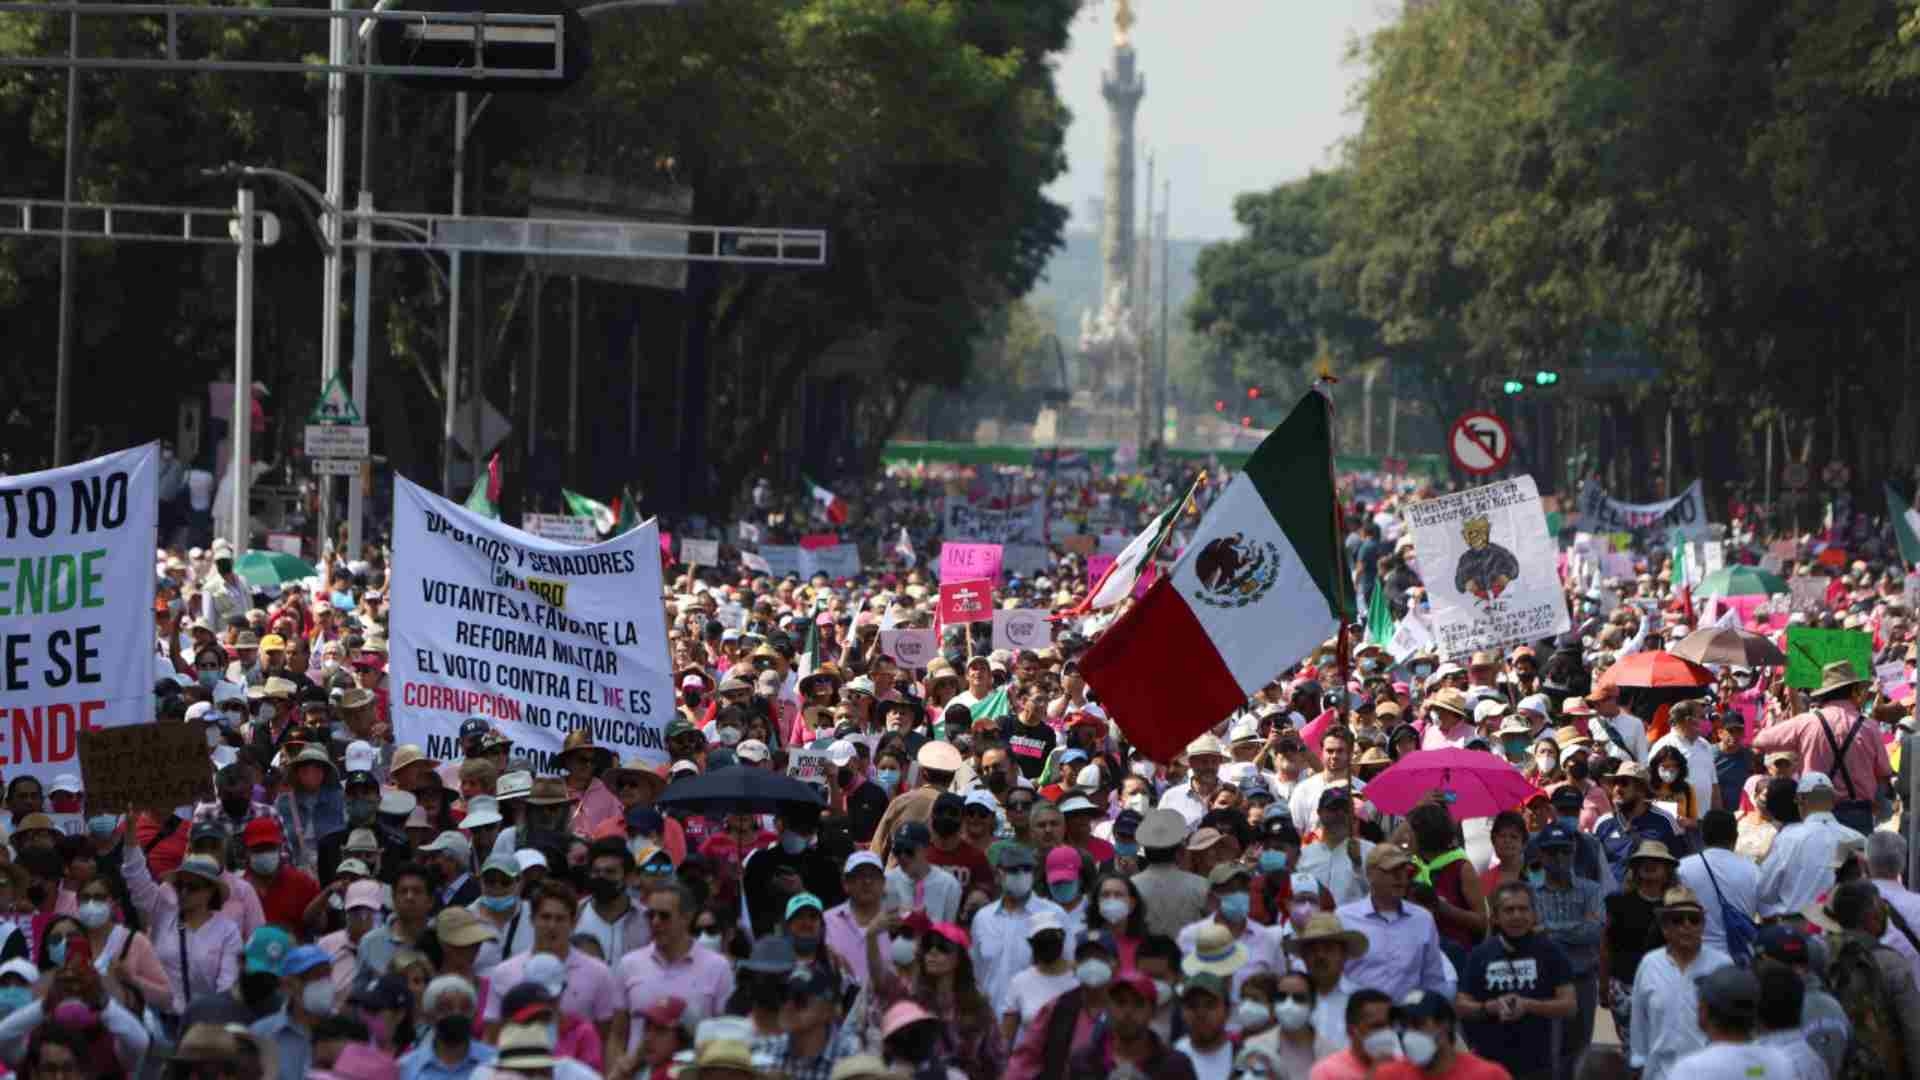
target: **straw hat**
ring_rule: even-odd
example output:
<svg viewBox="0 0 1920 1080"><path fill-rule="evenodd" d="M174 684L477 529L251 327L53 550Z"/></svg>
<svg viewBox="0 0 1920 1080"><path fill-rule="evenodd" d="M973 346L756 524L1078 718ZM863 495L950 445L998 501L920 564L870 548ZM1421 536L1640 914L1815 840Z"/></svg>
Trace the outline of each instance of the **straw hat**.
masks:
<svg viewBox="0 0 1920 1080"><path fill-rule="evenodd" d="M616 787L626 778L637 778L643 786L641 798L643 803L651 803L665 788L666 780L657 768L638 758L629 758L606 773L605 780L609 786Z"/></svg>
<svg viewBox="0 0 1920 1080"><path fill-rule="evenodd" d="M431 768L438 768L442 763L435 759L428 758L417 744L402 744L395 749L389 768L389 776L396 776L409 766L422 763Z"/></svg>
<svg viewBox="0 0 1920 1080"><path fill-rule="evenodd" d="M203 855L189 855L166 877L169 883L175 882L183 874L209 883L215 889L218 899L212 906L215 910L224 906L230 893L220 866L213 858Z"/></svg>
<svg viewBox="0 0 1920 1080"><path fill-rule="evenodd" d="M1704 908L1696 893L1688 887L1677 885L1666 890L1661 905L1661 911L1690 909L1699 912L1704 912Z"/></svg>
<svg viewBox="0 0 1920 1080"><path fill-rule="evenodd" d="M1443 687L1426 698L1425 704L1430 708L1449 712L1463 719L1471 719L1471 710L1463 693L1452 687Z"/></svg>
<svg viewBox="0 0 1920 1080"><path fill-rule="evenodd" d="M1638 845L1630 854L1627 861L1631 863L1638 860L1649 859L1666 862L1675 866L1679 866L1679 860L1674 857L1663 842L1655 840L1647 840ZM1668 898L1672 897L1674 891L1669 889ZM1688 896L1693 895L1688 890Z"/></svg>
<svg viewBox="0 0 1920 1080"><path fill-rule="evenodd" d="M1352 961L1365 955L1369 947L1369 940L1364 934L1347 928L1336 915L1330 912L1320 912L1311 916L1301 931L1283 941L1283 946L1288 953L1300 955L1306 946L1325 941L1339 942L1346 947L1348 960Z"/></svg>
<svg viewBox="0 0 1920 1080"><path fill-rule="evenodd" d="M1857 686L1867 685L1872 679L1862 677L1855 671L1851 662L1843 659L1828 663L1822 669L1822 682L1810 695L1818 699Z"/></svg>
<svg viewBox="0 0 1920 1080"><path fill-rule="evenodd" d="M575 729L567 735L559 759L564 761L576 753L584 751L593 756L593 768L597 771L603 771L612 766L615 760L613 752L609 749L597 746L594 742L591 728L583 726Z"/></svg>
<svg viewBox="0 0 1920 1080"><path fill-rule="evenodd" d="M1189 976L1207 973L1230 976L1248 963L1248 953L1245 947L1236 940L1231 930L1222 923L1210 921L1201 925L1196 935L1193 952L1182 960L1182 972Z"/></svg>
<svg viewBox="0 0 1920 1080"><path fill-rule="evenodd" d="M533 780L532 788L526 800L529 806L563 805L573 801L563 780L558 777L538 777Z"/></svg>

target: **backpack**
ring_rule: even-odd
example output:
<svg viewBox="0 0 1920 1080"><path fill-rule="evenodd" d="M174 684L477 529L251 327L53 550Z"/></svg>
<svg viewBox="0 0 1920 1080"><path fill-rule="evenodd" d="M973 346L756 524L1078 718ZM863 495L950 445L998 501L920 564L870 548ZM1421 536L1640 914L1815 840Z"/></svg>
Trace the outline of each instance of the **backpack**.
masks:
<svg viewBox="0 0 1920 1080"><path fill-rule="evenodd" d="M1863 935L1847 934L1842 939L1830 958L1825 981L1827 990L1838 1000L1853 1029L1834 1080L1872 1080L1904 1073L1904 1051L1899 1020L1894 1014L1884 978L1872 953L1882 947Z"/></svg>

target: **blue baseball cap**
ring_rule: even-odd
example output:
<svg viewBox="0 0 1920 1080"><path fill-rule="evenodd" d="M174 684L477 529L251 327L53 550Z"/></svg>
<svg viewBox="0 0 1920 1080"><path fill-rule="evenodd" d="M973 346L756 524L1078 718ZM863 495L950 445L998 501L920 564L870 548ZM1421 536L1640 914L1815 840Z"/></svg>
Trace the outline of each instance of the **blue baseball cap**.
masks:
<svg viewBox="0 0 1920 1080"><path fill-rule="evenodd" d="M332 960L326 950L316 945L303 945L288 952L281 966L280 974L284 977L295 977L303 975L319 967L331 967Z"/></svg>
<svg viewBox="0 0 1920 1080"><path fill-rule="evenodd" d="M1539 832L1534 839L1535 846L1541 850L1556 848L1573 849L1577 844L1576 834L1564 825L1556 821L1548 825Z"/></svg>
<svg viewBox="0 0 1920 1080"><path fill-rule="evenodd" d="M255 930L246 944L243 957L245 973L259 973L282 974L283 963L294 946L293 937L284 929L274 925L265 925Z"/></svg>

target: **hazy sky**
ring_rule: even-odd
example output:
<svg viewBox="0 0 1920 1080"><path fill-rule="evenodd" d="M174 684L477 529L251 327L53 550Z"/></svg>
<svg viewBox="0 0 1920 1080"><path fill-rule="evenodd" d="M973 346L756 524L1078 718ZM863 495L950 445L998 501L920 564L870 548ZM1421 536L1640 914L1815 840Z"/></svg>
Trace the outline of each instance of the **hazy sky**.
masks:
<svg viewBox="0 0 1920 1080"><path fill-rule="evenodd" d="M1265 188L1332 163L1332 146L1358 126L1347 101L1360 69L1344 60L1349 41L1389 21L1402 5L1397 0L1136 0L1135 50L1148 87L1139 109L1136 135L1140 148L1156 151L1156 188L1165 177L1172 180L1172 232L1178 237L1217 238L1234 234L1231 201L1240 192ZM1058 73L1059 88L1074 117L1067 139L1069 172L1050 191L1074 212L1073 228L1097 228L1088 218L1088 201L1102 195L1107 111L1099 81L1111 54L1113 0L1101 0L1083 14ZM1144 195L1144 167L1135 180Z"/></svg>

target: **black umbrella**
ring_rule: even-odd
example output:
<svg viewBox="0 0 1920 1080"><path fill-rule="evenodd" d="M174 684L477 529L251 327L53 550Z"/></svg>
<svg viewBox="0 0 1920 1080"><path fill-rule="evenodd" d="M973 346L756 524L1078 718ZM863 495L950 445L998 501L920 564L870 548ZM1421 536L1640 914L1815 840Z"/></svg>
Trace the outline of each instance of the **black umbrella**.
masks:
<svg viewBox="0 0 1920 1080"><path fill-rule="evenodd" d="M709 815L737 812L775 812L793 805L825 806L825 799L819 788L799 780L764 769L745 766L730 766L694 778L672 782L654 804L663 809L680 809Z"/></svg>

